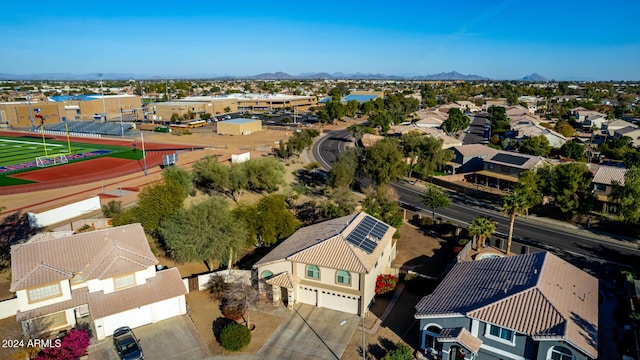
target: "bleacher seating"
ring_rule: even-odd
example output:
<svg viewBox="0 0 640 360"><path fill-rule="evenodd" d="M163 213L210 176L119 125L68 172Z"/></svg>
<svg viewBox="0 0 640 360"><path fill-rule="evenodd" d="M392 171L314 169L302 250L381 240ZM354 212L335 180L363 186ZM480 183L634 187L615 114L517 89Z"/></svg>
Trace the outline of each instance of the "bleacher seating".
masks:
<svg viewBox="0 0 640 360"><path fill-rule="evenodd" d="M52 124L45 125L45 130L59 131L66 132L68 126L68 131L71 133L98 134L112 136L120 136L124 133L125 136L133 136L138 134L138 132L134 130L131 124L122 123L122 128L120 122L106 122L73 121L69 121L65 123L63 122Z"/></svg>

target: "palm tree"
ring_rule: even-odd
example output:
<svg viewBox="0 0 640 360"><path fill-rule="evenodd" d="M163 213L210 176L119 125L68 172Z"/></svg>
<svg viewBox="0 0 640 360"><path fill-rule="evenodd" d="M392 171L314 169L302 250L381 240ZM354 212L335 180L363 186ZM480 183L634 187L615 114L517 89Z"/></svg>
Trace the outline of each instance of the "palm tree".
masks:
<svg viewBox="0 0 640 360"><path fill-rule="evenodd" d="M506 254L509 255L511 247L513 232L514 227L515 217L523 214L528 210L529 206L525 197L520 193L516 191L508 195L503 198L503 202L502 211L510 218L510 223L507 244L506 250Z"/></svg>
<svg viewBox="0 0 640 360"><path fill-rule="evenodd" d="M444 208L448 207L451 203L451 201L447 193L433 186L429 186L425 192L422 196L423 203L428 207L432 209L432 214L435 219L435 208Z"/></svg>
<svg viewBox="0 0 640 360"><path fill-rule="evenodd" d="M480 245L496 231L496 222L488 218L479 216L481 217L475 217L471 223L468 228L469 234L475 238L475 248L478 249Z"/></svg>

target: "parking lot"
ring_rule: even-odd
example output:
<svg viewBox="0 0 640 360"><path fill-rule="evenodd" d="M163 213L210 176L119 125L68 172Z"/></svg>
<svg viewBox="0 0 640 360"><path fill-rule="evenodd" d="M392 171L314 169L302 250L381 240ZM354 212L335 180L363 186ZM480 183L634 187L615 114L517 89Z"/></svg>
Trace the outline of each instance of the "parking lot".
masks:
<svg viewBox="0 0 640 360"><path fill-rule="evenodd" d="M210 356L205 346L199 344L199 337L189 317L185 316L175 317L154 324L146 325L132 330L138 339L146 359L202 359ZM113 345L112 337L108 337L95 345L90 346L88 350L89 359L95 360L119 360L118 355Z"/></svg>

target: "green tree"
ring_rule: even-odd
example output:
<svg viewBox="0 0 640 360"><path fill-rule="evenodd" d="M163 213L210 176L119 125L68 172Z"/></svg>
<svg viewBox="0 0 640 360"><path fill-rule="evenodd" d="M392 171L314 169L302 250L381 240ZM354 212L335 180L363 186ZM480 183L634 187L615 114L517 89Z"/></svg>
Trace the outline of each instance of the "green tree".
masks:
<svg viewBox="0 0 640 360"><path fill-rule="evenodd" d="M385 134L390 130L390 126L393 122L393 118L387 111L381 110L376 110L369 118L369 123L371 127L375 128L380 127L380 134Z"/></svg>
<svg viewBox="0 0 640 360"><path fill-rule="evenodd" d="M519 150L521 153L533 155L538 156L548 156L551 150L548 139L542 135L527 138L520 142L520 146Z"/></svg>
<svg viewBox="0 0 640 360"><path fill-rule="evenodd" d="M285 172L285 167L279 160L273 157L264 157L259 159L252 159L242 163L244 169L247 177L247 182L248 190L261 193L263 192L270 193L278 190L279 186L285 184L285 180L284 176Z"/></svg>
<svg viewBox="0 0 640 360"><path fill-rule="evenodd" d="M468 228L469 234L474 237L475 241L475 248L478 249L484 242L487 239L496 231L496 223L488 218L480 216L474 218L472 222Z"/></svg>
<svg viewBox="0 0 640 360"><path fill-rule="evenodd" d="M230 259L232 252L236 252L242 248L247 237L247 231L245 227L237 225L240 220L230 211L226 202L221 197L213 197L184 210L180 210L163 223L158 230L160 237L172 258L178 262L186 262L203 260L210 270L214 262L224 263Z"/></svg>
<svg viewBox="0 0 640 360"><path fill-rule="evenodd" d="M399 198L396 192L390 187L378 187L376 190L370 189L365 191L366 196L362 204L362 209L368 214L388 224L397 229L402 225L404 216L403 212L398 203Z"/></svg>
<svg viewBox="0 0 640 360"><path fill-rule="evenodd" d="M166 183L172 182L180 186L183 190L183 197L187 198L186 197L193 192L193 179L192 174L188 171L184 169L175 166L164 167L161 174Z"/></svg>
<svg viewBox="0 0 640 360"><path fill-rule="evenodd" d="M529 208L529 204L527 202L526 196L524 196L518 192L513 192L513 193L506 195L503 199L502 211L509 217L509 230L507 242L506 254L510 255L513 233L514 229L515 217L523 214Z"/></svg>
<svg viewBox="0 0 640 360"><path fill-rule="evenodd" d="M565 157L576 160L581 161L585 159L584 150L584 146L578 143L570 141L562 145L560 149L560 153Z"/></svg>
<svg viewBox="0 0 640 360"><path fill-rule="evenodd" d="M243 220L247 231L247 243L254 244L262 244L270 246L290 236L300 225L295 217L288 208L285 197L281 195L269 195L261 198L254 206L243 205L234 210L234 214Z"/></svg>
<svg viewBox="0 0 640 360"><path fill-rule="evenodd" d="M359 109L359 102L356 100L349 100L346 105L346 107L345 111L346 115L352 118L354 118Z"/></svg>
<svg viewBox="0 0 640 360"><path fill-rule="evenodd" d="M220 163L217 157L208 156L195 162L193 166L193 177L195 185L197 188L208 194L212 194L214 192L224 193L228 186L229 178L229 172L228 167Z"/></svg>
<svg viewBox="0 0 640 360"><path fill-rule="evenodd" d="M398 343L395 349L391 350L385 354L382 360L414 360L413 352L412 348L406 344Z"/></svg>
<svg viewBox="0 0 640 360"><path fill-rule="evenodd" d="M138 196L137 206L132 209L132 214L135 220L141 223L144 228L148 233L153 234L158 228L162 222L166 220L172 215L182 209L184 199L183 194L183 189L178 185L172 182L162 182L144 187Z"/></svg>
<svg viewBox="0 0 640 360"><path fill-rule="evenodd" d="M108 203L104 205L101 207L103 215L108 218L114 218L120 216L121 216L124 211L123 207L122 206L122 202L113 200ZM2 209L4 208L0 207L0 211L4 210Z"/></svg>
<svg viewBox="0 0 640 360"><path fill-rule="evenodd" d="M436 208L445 208L451 205L451 200L446 192L439 189L434 186L428 186L426 191L422 196L423 203L428 207L432 209L432 215L435 219L435 212Z"/></svg>
<svg viewBox="0 0 640 360"><path fill-rule="evenodd" d="M578 211L582 205L589 203L590 195L589 187L592 179L592 176L585 163L579 163L577 162L558 165L554 167L551 175L550 188L553 197L555 206L564 213L574 213Z"/></svg>
<svg viewBox="0 0 640 360"><path fill-rule="evenodd" d="M513 188L514 193L518 193L520 197L524 198L525 203L529 206L525 210L525 214L528 214L528 209L534 207L542 202L542 189L540 185L541 179L536 171L528 170L520 172L518 181Z"/></svg>
<svg viewBox="0 0 640 360"><path fill-rule="evenodd" d="M575 134L575 129L566 121L560 121L556 124L555 129L555 131L566 137L573 137Z"/></svg>
<svg viewBox="0 0 640 360"><path fill-rule="evenodd" d="M362 171L364 175L369 177L377 186L383 186L397 179L404 174L405 165L402 152L399 143L396 139L386 138L377 142L372 146L366 149L362 166Z"/></svg>
<svg viewBox="0 0 640 360"><path fill-rule="evenodd" d="M469 118L463 114L461 110L457 108L451 108L448 112L448 117L441 126L442 129L450 135L455 133L468 127L470 122Z"/></svg>
<svg viewBox="0 0 640 360"><path fill-rule="evenodd" d="M231 108L228 106L224 108L224 112L227 113L231 112Z"/></svg>
<svg viewBox="0 0 640 360"><path fill-rule="evenodd" d="M624 155L623 164L628 168L636 167L640 167L640 151L636 150L631 150Z"/></svg>
<svg viewBox="0 0 640 360"><path fill-rule="evenodd" d="M359 165L360 152L361 154L360 148L350 148L340 154L337 160L333 165L329 173L327 181L327 185L333 188L343 187L350 188L355 183L356 172Z"/></svg>
<svg viewBox="0 0 640 360"><path fill-rule="evenodd" d="M632 224L636 224L640 223L640 201L637 200L640 199L640 168L635 166L625 172L624 185L615 183L614 186L613 196L620 204L620 209L625 221Z"/></svg>
<svg viewBox="0 0 640 360"><path fill-rule="evenodd" d="M220 343L223 348L229 351L235 352L240 351L246 347L250 342L252 337L251 332L248 327L242 325L236 322L231 322L223 328L220 333Z"/></svg>

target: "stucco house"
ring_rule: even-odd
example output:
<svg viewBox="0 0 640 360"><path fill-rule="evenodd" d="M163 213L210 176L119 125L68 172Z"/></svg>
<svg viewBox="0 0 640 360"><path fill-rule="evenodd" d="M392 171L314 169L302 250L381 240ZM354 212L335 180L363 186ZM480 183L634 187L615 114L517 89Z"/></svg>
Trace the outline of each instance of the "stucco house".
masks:
<svg viewBox="0 0 640 360"><path fill-rule="evenodd" d="M554 148L557 149L561 148L567 141L566 137L555 131L542 126L531 118L523 117L509 123L511 128L507 135L516 139L524 139L539 136L544 136L549 141L549 145Z"/></svg>
<svg viewBox="0 0 640 360"><path fill-rule="evenodd" d="M619 204L612 196L613 190L615 185L624 186L627 168L593 164L589 164L589 170L594 176L591 182L593 189L593 210L600 211L604 213L618 213Z"/></svg>
<svg viewBox="0 0 640 360"><path fill-rule="evenodd" d="M537 359L585 360L598 358L598 279L546 251L530 254L463 262L456 264L432 293L422 298L416 306L415 318L419 321L419 343L422 350L429 358L446 360L477 359L487 360L510 359L514 360Z"/></svg>
<svg viewBox="0 0 640 360"><path fill-rule="evenodd" d="M445 164L445 173L456 174L482 170L484 165L484 159L491 157L499 151L486 145L476 144L468 144L464 145L455 146L451 148L454 154L453 159Z"/></svg>
<svg viewBox="0 0 640 360"><path fill-rule="evenodd" d="M389 272L390 266L396 255L395 242L392 238L396 229L363 212L361 212L309 226L299 229L254 265L260 285L261 291L270 295L275 303L281 301L289 306L299 302L359 315L364 315L374 297L377 276Z"/></svg>
<svg viewBox="0 0 640 360"><path fill-rule="evenodd" d="M527 170L531 170L542 164L545 159L544 157L518 153L505 151L497 151L495 154L484 159L484 166L483 170L476 172L476 181L485 181L490 185L495 184L495 187L502 189L508 187L518 181L521 172Z"/></svg>
<svg viewBox="0 0 640 360"><path fill-rule="evenodd" d="M640 147L640 128L633 126L629 126L614 131L613 135L615 138L630 137L631 141L630 145L637 148Z"/></svg>
<svg viewBox="0 0 640 360"><path fill-rule="evenodd" d="M123 226L59 237L52 233L45 233L31 239L25 243L11 247L11 261L12 279L10 290L16 293L19 309L16 315L17 319L22 325L24 333L34 336L75 326L78 321L91 324L97 338L102 339L112 334L115 329L122 326L137 327L186 313L185 295L188 291L177 268L156 271L158 260L152 253L142 226L138 223Z"/></svg>

